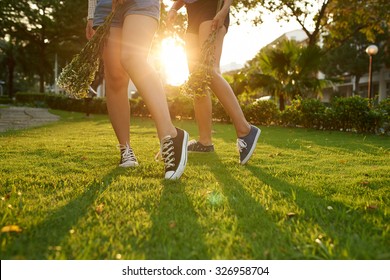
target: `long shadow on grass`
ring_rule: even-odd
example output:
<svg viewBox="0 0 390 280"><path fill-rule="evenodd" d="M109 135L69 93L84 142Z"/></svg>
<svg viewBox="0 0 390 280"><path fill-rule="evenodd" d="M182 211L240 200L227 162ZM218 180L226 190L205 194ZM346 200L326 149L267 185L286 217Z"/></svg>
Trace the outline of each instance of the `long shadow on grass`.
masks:
<svg viewBox="0 0 390 280"><path fill-rule="evenodd" d="M53 256L61 243L65 239L70 235L69 230L77 224L79 220L87 214L94 202L110 185L114 181L116 177L123 173L123 169L116 168L102 178L97 180L85 187L86 191L77 197L48 215L42 222L35 225L21 233L18 237L14 239L4 248L2 248L2 259L12 259L19 258L32 260L35 259L47 259Z"/></svg>
<svg viewBox="0 0 390 280"><path fill-rule="evenodd" d="M188 197L185 192L185 184L180 181L175 182L163 181L164 187L160 198L159 207L151 214L152 226L150 233L150 240L145 243L144 251L146 258L150 260L155 259L169 260L174 259L186 260L191 259L209 259L207 248L204 243L202 230L199 224L197 215Z"/></svg>
<svg viewBox="0 0 390 280"><path fill-rule="evenodd" d="M283 253L288 245L290 238L288 234L284 234L276 225L260 202L255 200L253 196L245 188L262 188L259 185L245 186L237 179L231 175L232 171L229 168L230 160L226 165L222 162L216 153L208 156L207 161L212 172L221 187L222 191L235 215L237 223L236 233L232 232L229 234L236 235L238 240L242 240L242 244L233 244L230 250L232 255L231 259L283 259ZM234 253L236 248L240 253Z"/></svg>
<svg viewBox="0 0 390 280"><path fill-rule="evenodd" d="M297 128L266 128L261 136L269 140L265 143L278 148L303 150L312 153L310 146L313 144L319 146L328 151L340 153L340 152L351 153L359 152L369 155L376 154L379 148L383 148L390 149L389 142L385 137L380 137L375 135L353 134L345 132L331 131L321 131L309 129Z"/></svg>
<svg viewBox="0 0 390 280"><path fill-rule="evenodd" d="M336 243L335 248L319 246L315 253L309 258L318 258L341 259L347 258L360 259L388 259L390 256L388 249L390 245L389 232L386 232L386 228L385 224L386 218L384 213L380 210L360 210L352 209L344 204L327 198L322 197L278 178L254 166L248 165L246 168L262 181L270 186L284 197L288 199L299 207L304 210L304 217L295 217L303 222L311 221L319 225L323 231L327 236L329 243ZM367 218L371 218L376 224L367 220ZM331 206L334 210L329 210L327 206ZM297 244L298 247L304 244Z"/></svg>

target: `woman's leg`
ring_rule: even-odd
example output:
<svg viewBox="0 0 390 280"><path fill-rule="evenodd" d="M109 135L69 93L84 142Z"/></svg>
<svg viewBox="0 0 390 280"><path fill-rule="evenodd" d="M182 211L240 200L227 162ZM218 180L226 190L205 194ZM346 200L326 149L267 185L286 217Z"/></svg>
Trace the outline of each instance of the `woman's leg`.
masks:
<svg viewBox="0 0 390 280"><path fill-rule="evenodd" d="M128 75L122 66L120 61L121 39L121 28L111 28L109 37L103 53L104 69L104 73L106 88L107 107L110 120L120 145L124 145L129 144L130 109L127 92L129 79Z"/></svg>
<svg viewBox="0 0 390 280"><path fill-rule="evenodd" d="M131 14L126 16L123 26L122 35L122 40L121 61L123 66L142 96L156 125L157 131L161 146L161 154L165 164L165 179L178 179L183 174L187 160L187 153L188 133L180 129L176 129L172 123L163 87L159 77L155 70L149 64L147 59L154 34L159 24L155 18L143 15Z"/></svg>
<svg viewBox="0 0 390 280"><path fill-rule="evenodd" d="M205 96L199 97L194 97L194 105L195 117L197 122L199 133L199 142L205 146L212 145L212 108L211 99L208 91ZM200 56L200 51L199 38L197 34L193 33L186 33L186 48L189 71L192 72Z"/></svg>
<svg viewBox="0 0 390 280"><path fill-rule="evenodd" d="M220 59L222 52L223 43L224 37L226 33L226 29L223 25L218 31L215 44L215 63L213 77L211 87L212 91L214 92L228 114L232 120L235 127L237 136L242 137L248 135L251 128L245 117L236 97L232 89L228 83L223 77L220 70ZM211 31L211 25L212 21L205 21L200 25L199 30L199 46L201 46L208 37Z"/></svg>
<svg viewBox="0 0 390 280"><path fill-rule="evenodd" d="M167 103L162 84L158 75L154 69L149 64L147 60L151 44L156 30L158 26L157 20L151 17L142 15L133 14L127 16L124 21L122 33L122 42L121 61L124 68L141 94L156 125L158 136L160 140L167 136L175 137L177 133L171 121Z"/></svg>

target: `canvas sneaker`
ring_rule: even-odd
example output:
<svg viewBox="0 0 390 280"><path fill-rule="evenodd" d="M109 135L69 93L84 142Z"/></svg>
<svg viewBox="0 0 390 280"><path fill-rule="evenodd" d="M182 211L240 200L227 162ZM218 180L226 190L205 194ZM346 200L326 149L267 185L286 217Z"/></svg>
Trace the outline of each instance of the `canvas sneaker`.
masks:
<svg viewBox="0 0 390 280"><path fill-rule="evenodd" d="M161 155L164 162L165 168L165 179L179 179L183 173L186 166L187 160L187 148L189 135L186 131L176 128L177 132L177 136L173 138L169 135L161 140Z"/></svg>
<svg viewBox="0 0 390 280"><path fill-rule="evenodd" d="M188 148L187 146L188 152L214 152L214 145L208 145L206 146L202 144L198 141L194 140L192 140L188 142Z"/></svg>
<svg viewBox="0 0 390 280"><path fill-rule="evenodd" d="M239 153L240 158L239 159L240 164L244 165L250 158L252 155L254 151L259 137L261 133L260 129L252 125L250 131L248 135L243 137L239 137L237 140L237 146Z"/></svg>
<svg viewBox="0 0 390 280"><path fill-rule="evenodd" d="M138 162L132 149L128 144L124 145L118 145L119 150L120 148L121 157L119 165L121 167L129 167L138 166Z"/></svg>

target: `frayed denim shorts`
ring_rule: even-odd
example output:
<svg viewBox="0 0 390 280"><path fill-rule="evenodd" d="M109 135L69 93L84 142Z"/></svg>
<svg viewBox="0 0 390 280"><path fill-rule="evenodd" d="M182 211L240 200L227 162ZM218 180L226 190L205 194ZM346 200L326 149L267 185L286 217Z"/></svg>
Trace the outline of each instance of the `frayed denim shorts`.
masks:
<svg viewBox="0 0 390 280"><path fill-rule="evenodd" d="M122 27L125 17L133 14L149 16L159 21L160 15L160 0L125 0L123 5L117 8L117 12L112 20L111 27ZM102 25L106 17L108 16L112 9L112 0L98 0L97 3L94 15L94 28L96 28L101 25Z"/></svg>

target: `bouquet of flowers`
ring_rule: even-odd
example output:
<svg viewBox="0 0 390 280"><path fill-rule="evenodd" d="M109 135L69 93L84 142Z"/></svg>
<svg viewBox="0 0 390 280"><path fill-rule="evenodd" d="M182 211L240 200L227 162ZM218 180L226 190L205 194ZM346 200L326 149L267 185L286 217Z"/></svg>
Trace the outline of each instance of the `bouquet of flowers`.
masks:
<svg viewBox="0 0 390 280"><path fill-rule="evenodd" d="M206 96L207 92L209 92L212 79L212 73L215 61L215 43L216 37L218 30L213 30L210 34L207 40L203 44L201 50L201 57L197 64L195 68L191 73L188 80L184 84L181 88L181 93L192 98ZM223 0L219 0L217 7L217 13L221 8Z"/></svg>
<svg viewBox="0 0 390 280"><path fill-rule="evenodd" d="M71 97L78 98L84 98L88 97L89 88L95 77L101 63L101 57L106 38L107 38L114 12L111 12L107 17L102 25L98 27L95 34L87 43L81 51L74 57L70 63L63 68L58 80L58 85L64 89Z"/></svg>

